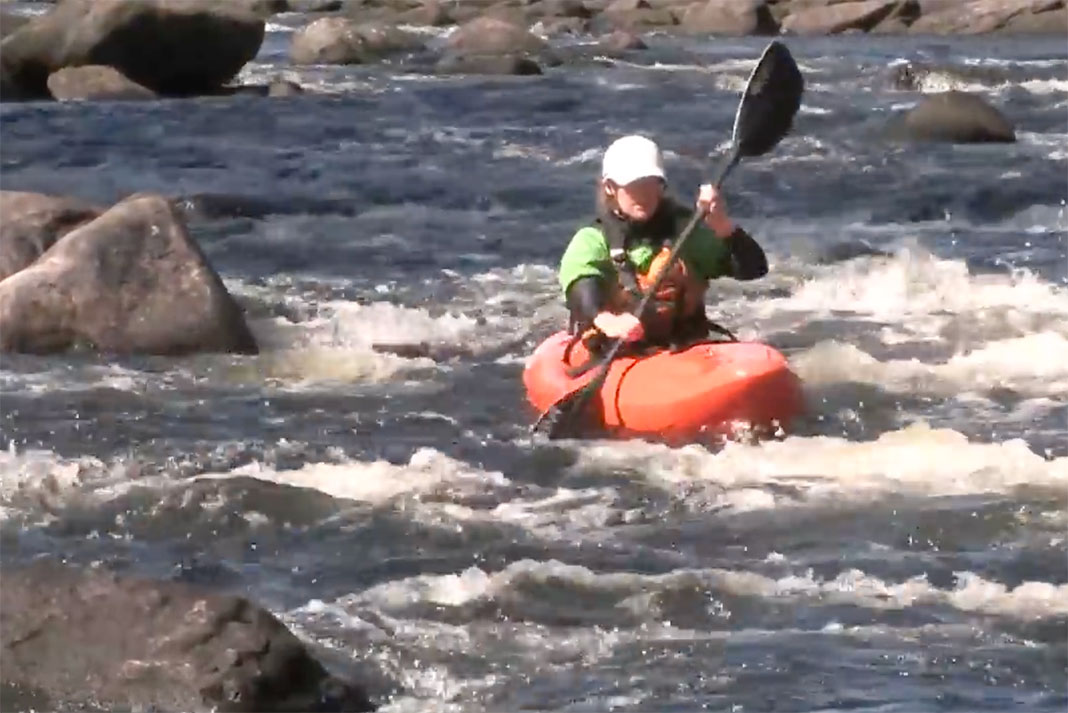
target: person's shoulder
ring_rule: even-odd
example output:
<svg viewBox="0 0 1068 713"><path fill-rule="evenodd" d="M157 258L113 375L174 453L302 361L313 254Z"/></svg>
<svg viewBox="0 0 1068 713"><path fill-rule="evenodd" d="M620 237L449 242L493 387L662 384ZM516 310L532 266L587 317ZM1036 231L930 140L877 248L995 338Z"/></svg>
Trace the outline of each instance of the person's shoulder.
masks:
<svg viewBox="0 0 1068 713"><path fill-rule="evenodd" d="M579 227L572 237L570 243L572 245L581 245L591 249L603 248L607 251L607 243L603 232L599 226L593 222Z"/></svg>

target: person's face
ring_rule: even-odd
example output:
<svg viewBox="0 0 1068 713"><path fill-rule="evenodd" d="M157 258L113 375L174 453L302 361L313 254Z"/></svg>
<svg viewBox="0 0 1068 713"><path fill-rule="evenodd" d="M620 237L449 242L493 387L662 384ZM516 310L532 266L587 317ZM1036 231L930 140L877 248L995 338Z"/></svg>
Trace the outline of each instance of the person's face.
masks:
<svg viewBox="0 0 1068 713"><path fill-rule="evenodd" d="M663 195L664 189L664 180L656 176L649 176L621 186L609 181L605 185L605 189L608 195L614 199L619 210L625 217L637 221L645 221L652 217L658 207Z"/></svg>

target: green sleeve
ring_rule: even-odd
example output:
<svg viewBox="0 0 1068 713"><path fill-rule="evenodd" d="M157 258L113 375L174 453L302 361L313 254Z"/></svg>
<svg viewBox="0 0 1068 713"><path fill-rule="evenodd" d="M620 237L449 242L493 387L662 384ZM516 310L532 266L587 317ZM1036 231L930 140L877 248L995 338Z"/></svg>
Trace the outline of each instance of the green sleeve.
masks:
<svg viewBox="0 0 1068 713"><path fill-rule="evenodd" d="M591 276L608 279L613 277L614 272L606 240L600 230L591 226L580 229L573 237L561 259L558 276L560 285L565 295L573 282L581 278Z"/></svg>
<svg viewBox="0 0 1068 713"><path fill-rule="evenodd" d="M697 271L699 277L706 279L715 279L730 274L730 258L729 247L725 241L717 237L712 229L702 222L696 228L694 233L689 239L683 250L687 263Z"/></svg>

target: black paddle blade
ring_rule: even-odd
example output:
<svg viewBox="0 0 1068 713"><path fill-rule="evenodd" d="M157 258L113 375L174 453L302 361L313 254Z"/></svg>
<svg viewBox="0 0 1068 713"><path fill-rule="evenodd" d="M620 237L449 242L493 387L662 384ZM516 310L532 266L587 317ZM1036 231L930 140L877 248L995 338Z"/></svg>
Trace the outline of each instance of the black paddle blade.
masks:
<svg viewBox="0 0 1068 713"><path fill-rule="evenodd" d="M769 151L790 131L794 117L800 106L804 87L804 81L800 71L786 46L777 41L772 41L765 49L749 77L746 88L737 110L733 132L732 142L737 146L740 156L759 156Z"/></svg>
<svg viewBox="0 0 1068 713"><path fill-rule="evenodd" d="M590 397L596 382L575 390L566 395L545 411L531 427L531 433L545 436L551 440L575 435L574 424L581 422L581 414Z"/></svg>

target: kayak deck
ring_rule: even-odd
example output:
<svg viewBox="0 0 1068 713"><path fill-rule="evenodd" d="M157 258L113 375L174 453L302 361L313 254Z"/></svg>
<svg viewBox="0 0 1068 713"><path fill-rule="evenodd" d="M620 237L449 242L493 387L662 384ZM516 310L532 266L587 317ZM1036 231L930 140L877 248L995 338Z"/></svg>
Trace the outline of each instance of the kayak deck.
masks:
<svg viewBox="0 0 1068 713"><path fill-rule="evenodd" d="M740 427L756 430L786 428L802 409L801 383L779 351L757 342L700 342L678 352L660 351L647 355L619 357L613 362L602 387L588 402L587 424L619 437L654 437L670 441L682 441L709 436L730 435ZM563 357L570 337L566 332L555 333L536 348L523 373L529 403L542 413L567 394L587 384L596 375L596 368L577 378L568 377L568 367L585 362L589 354L580 344L575 346L566 364Z"/></svg>

